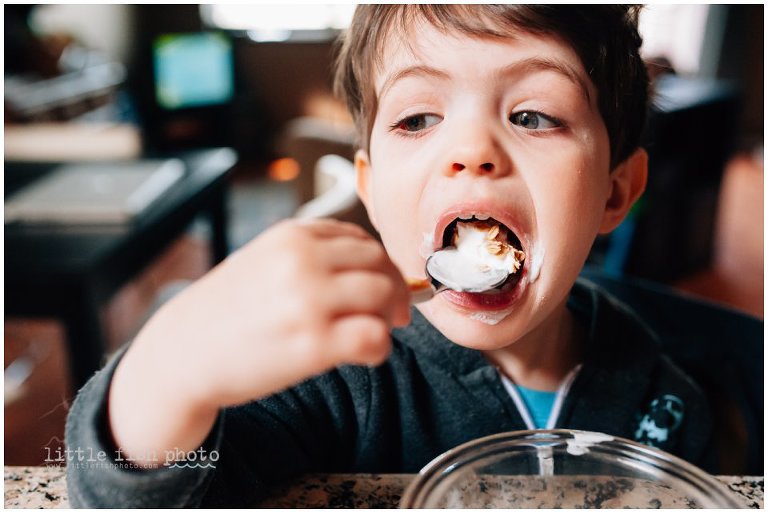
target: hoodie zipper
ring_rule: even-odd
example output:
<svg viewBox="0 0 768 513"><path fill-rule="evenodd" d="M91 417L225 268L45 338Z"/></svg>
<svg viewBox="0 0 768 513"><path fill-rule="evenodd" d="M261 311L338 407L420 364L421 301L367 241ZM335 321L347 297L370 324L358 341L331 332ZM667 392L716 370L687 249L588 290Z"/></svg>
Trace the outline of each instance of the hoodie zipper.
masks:
<svg viewBox="0 0 768 513"><path fill-rule="evenodd" d="M554 402L544 429L554 429L564 401L581 367L581 363L572 369L566 376L558 388ZM531 415L514 382L497 368L498 373L505 388L511 397L527 428L531 430L538 429L533 422Z"/></svg>

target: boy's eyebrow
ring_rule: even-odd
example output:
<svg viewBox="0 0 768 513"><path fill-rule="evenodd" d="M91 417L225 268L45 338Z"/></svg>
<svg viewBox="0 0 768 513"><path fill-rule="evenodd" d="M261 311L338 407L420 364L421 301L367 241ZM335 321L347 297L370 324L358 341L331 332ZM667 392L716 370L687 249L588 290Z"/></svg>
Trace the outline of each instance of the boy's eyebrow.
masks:
<svg viewBox="0 0 768 513"><path fill-rule="evenodd" d="M391 88L394 83L404 78L411 76L418 76L425 75L443 79L447 79L451 77L448 73L432 67L423 65L412 65L414 66L409 66L392 73L383 83L379 97L383 97L389 88Z"/></svg>
<svg viewBox="0 0 768 513"><path fill-rule="evenodd" d="M561 61L539 57L531 57L510 64L501 68L494 74L499 77L517 74L527 71L553 71L564 76L580 88L589 102L590 98L589 89L578 73L569 65ZM384 82L379 97L381 98L394 83L406 77L426 75L447 80L451 76L446 72L426 65L414 65L406 67L391 74Z"/></svg>
<svg viewBox="0 0 768 513"><path fill-rule="evenodd" d="M580 88L584 94L587 101L590 101L590 95L588 87L578 72L565 62L559 60L539 57L531 57L511 64L502 68L497 73L498 77L517 74L528 71L552 71L560 74L564 76Z"/></svg>

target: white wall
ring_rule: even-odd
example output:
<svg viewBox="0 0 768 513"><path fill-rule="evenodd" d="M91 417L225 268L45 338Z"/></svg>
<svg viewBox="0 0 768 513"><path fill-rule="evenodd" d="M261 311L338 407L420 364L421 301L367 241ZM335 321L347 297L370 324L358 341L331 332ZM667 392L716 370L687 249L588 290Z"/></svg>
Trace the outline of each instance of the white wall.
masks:
<svg viewBox="0 0 768 513"><path fill-rule="evenodd" d="M64 33L72 35L87 48L102 51L112 59L124 62L127 58L131 42L131 7L124 5L100 5L96 4L82 5L48 4L40 6L33 11L31 18L31 24L34 31L41 34Z"/></svg>
<svg viewBox="0 0 768 513"><path fill-rule="evenodd" d="M661 4L646 5L641 12L639 22L639 31L644 40L641 52L644 58L650 58L662 56L668 58L674 68L681 74L699 74L701 68L702 52L706 35L707 21L711 6L687 4L683 5Z"/></svg>

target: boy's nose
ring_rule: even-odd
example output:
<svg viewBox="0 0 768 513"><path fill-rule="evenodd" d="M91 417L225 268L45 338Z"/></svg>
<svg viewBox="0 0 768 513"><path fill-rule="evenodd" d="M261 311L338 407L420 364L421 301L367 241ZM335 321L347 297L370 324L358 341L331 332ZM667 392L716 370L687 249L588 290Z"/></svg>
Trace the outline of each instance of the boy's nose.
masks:
<svg viewBox="0 0 768 513"><path fill-rule="evenodd" d="M496 139L488 134L484 137L477 136L465 140L449 149L446 170L446 174L453 175L459 173L470 173L483 176L496 177L508 174L510 166L510 161Z"/></svg>
<svg viewBox="0 0 768 513"><path fill-rule="evenodd" d="M496 167L494 163L490 162L486 162L478 165L478 170L484 172L489 172L489 173L494 171ZM466 165L460 162L454 162L452 165L452 170L456 172L463 171L468 167Z"/></svg>

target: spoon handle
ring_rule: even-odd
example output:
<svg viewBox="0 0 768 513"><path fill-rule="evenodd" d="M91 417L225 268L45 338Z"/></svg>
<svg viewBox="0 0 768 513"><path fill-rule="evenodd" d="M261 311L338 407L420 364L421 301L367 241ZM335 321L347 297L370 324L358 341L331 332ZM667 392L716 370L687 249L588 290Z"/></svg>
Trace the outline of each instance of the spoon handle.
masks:
<svg viewBox="0 0 768 513"><path fill-rule="evenodd" d="M448 288L433 279L426 279L406 278L406 283L410 292L410 304L413 305L427 301L433 298L438 293Z"/></svg>

